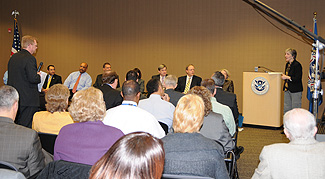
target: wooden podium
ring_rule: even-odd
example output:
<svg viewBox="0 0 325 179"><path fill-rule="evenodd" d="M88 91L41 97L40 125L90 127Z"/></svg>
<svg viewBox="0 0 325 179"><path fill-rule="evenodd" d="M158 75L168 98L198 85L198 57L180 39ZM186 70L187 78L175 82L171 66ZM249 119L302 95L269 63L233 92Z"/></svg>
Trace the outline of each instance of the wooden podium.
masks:
<svg viewBox="0 0 325 179"><path fill-rule="evenodd" d="M283 123L282 119L283 115L283 103L282 82L281 76L282 72L271 72L267 73L263 72L243 72L243 113L244 119L243 123L246 124L265 126L274 127L281 127Z"/></svg>

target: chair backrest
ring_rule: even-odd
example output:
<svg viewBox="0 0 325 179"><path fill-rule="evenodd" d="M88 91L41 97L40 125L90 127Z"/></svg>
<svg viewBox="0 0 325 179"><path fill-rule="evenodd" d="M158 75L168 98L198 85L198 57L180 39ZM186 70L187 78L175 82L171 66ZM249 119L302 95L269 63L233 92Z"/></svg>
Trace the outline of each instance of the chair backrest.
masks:
<svg viewBox="0 0 325 179"><path fill-rule="evenodd" d="M48 152L53 155L54 153L54 147L55 141L57 137L58 136L54 134L44 133L39 132L38 134L39 136L42 147L42 148Z"/></svg>
<svg viewBox="0 0 325 179"><path fill-rule="evenodd" d="M168 133L168 127L165 123L159 122L159 123L165 132L166 136Z"/></svg>
<svg viewBox="0 0 325 179"><path fill-rule="evenodd" d="M19 171L16 169L16 167L9 163L4 161L0 161L0 168L3 169L7 169L15 171Z"/></svg>
<svg viewBox="0 0 325 179"><path fill-rule="evenodd" d="M38 179L52 178L57 179L55 178L60 178L79 179L88 179L89 175L89 172L92 166L90 165L83 164L71 162L60 160L56 161L54 161L50 163L44 168L40 174L39 173Z"/></svg>
<svg viewBox="0 0 325 179"><path fill-rule="evenodd" d="M167 174L163 174L161 178L162 179L214 179L210 177L195 176L183 175Z"/></svg>
<svg viewBox="0 0 325 179"><path fill-rule="evenodd" d="M21 173L20 172L9 169L4 169L0 168L0 179L26 179L24 175Z"/></svg>

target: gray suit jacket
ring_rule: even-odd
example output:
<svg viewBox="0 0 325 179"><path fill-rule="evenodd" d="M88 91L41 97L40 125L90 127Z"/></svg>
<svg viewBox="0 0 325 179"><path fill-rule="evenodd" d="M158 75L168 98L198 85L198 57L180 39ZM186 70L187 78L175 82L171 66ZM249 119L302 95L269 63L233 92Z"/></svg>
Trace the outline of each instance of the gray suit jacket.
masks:
<svg viewBox="0 0 325 179"><path fill-rule="evenodd" d="M202 134L198 133L170 133L162 139L164 144L165 154L164 174L172 174L210 177L218 179L228 179L229 177L224 160L224 156L222 146L216 142L203 136Z"/></svg>
<svg viewBox="0 0 325 179"><path fill-rule="evenodd" d="M230 150L234 149L235 145L234 141L233 141L228 129L225 123L221 114L213 113L215 112L210 112L210 114L208 116L204 117L204 120L203 125L200 131L201 134L206 137L216 141L222 145L225 153Z"/></svg>
<svg viewBox="0 0 325 179"><path fill-rule="evenodd" d="M282 143L280 144L275 144L264 147L260 155L260 161L259 165L254 174L252 178L254 179L263 178L281 179L285 178L288 179L325 178L325 142L318 142L314 139L303 140L301 139L297 139L287 144Z"/></svg>
<svg viewBox="0 0 325 179"><path fill-rule="evenodd" d="M168 94L169 98L170 96L170 102L176 107L178 102L181 97L185 95L185 94L182 93L171 89L167 89L166 91L165 89L165 93Z"/></svg>
<svg viewBox="0 0 325 179"><path fill-rule="evenodd" d="M41 170L45 167L44 154L43 155L41 144L37 132L31 129L15 124L12 119L4 117L0 117L0 160L7 162L13 165L17 168L19 172L23 173L26 178L30 177Z"/></svg>

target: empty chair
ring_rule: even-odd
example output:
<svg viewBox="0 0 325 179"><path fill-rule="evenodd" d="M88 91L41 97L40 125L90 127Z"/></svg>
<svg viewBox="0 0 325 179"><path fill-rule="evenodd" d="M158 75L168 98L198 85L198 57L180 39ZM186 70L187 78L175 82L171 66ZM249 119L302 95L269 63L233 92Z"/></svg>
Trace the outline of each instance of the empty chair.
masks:
<svg viewBox="0 0 325 179"><path fill-rule="evenodd" d="M54 151L54 147L55 141L57 137L57 135L53 134L43 133L39 132L38 134L41 142L42 148L48 152L53 155Z"/></svg>

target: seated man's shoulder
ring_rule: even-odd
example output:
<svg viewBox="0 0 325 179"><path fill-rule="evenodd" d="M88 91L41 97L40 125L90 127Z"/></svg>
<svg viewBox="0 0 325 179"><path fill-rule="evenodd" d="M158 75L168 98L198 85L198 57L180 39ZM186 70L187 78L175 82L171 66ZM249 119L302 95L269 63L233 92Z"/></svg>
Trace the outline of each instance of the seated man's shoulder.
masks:
<svg viewBox="0 0 325 179"><path fill-rule="evenodd" d="M209 115L210 116L214 118L219 120L220 118L222 121L223 117L222 114L214 112L211 111Z"/></svg>

